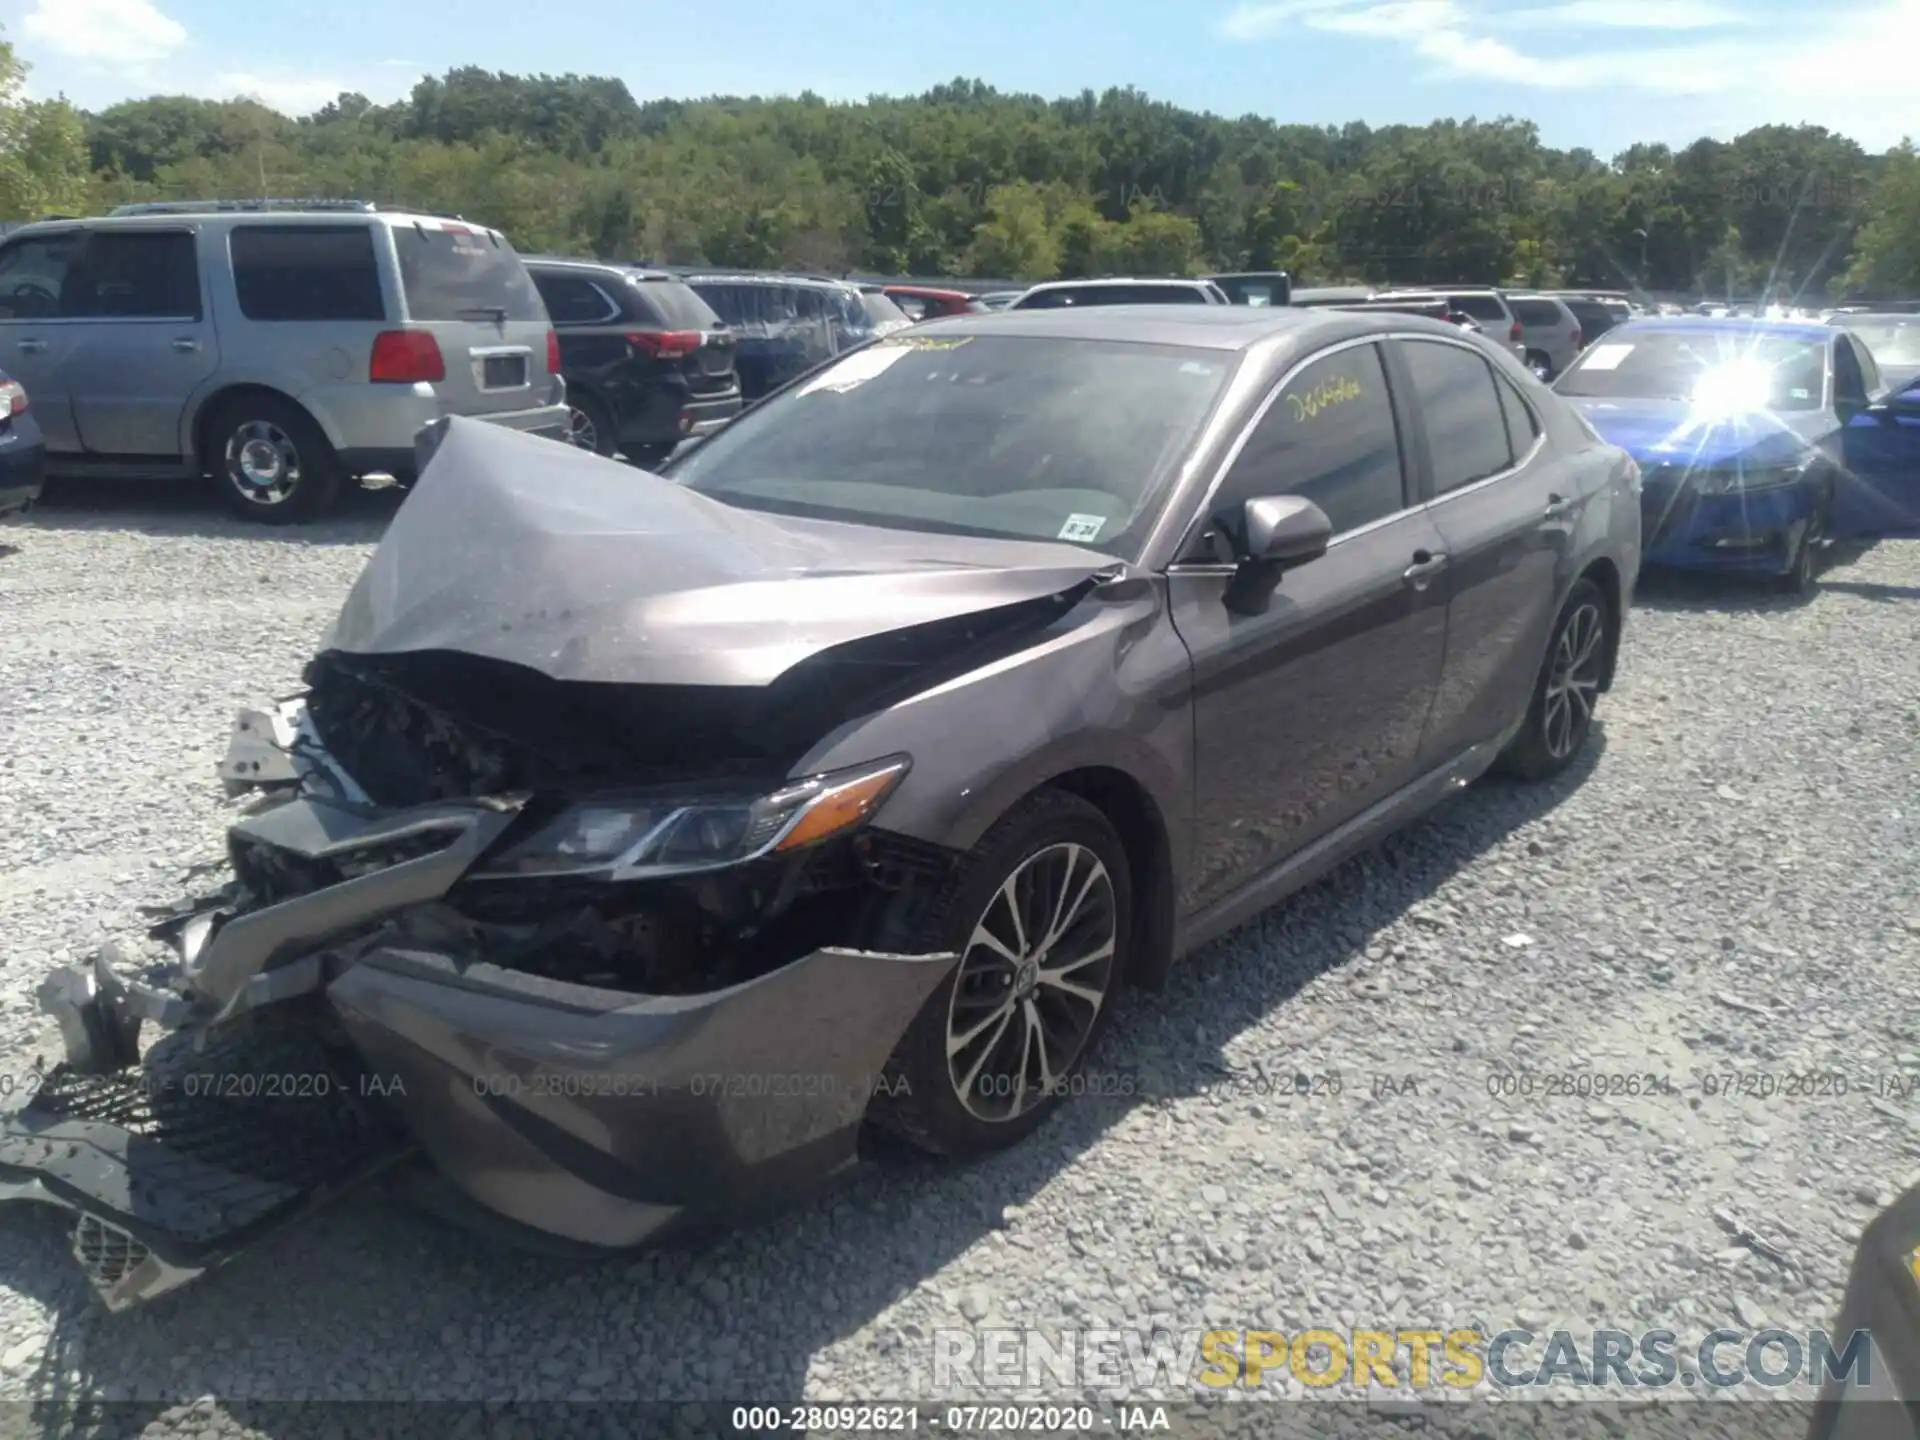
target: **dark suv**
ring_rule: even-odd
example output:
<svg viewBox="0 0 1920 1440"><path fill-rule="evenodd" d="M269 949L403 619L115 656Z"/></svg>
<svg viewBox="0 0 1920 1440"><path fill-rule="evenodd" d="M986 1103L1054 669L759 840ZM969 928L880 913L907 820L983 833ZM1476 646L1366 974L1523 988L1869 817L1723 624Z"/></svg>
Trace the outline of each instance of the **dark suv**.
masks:
<svg viewBox="0 0 1920 1440"><path fill-rule="evenodd" d="M857 286L829 278L758 272L682 272L682 278L735 331L739 342L738 364L743 395L751 403L833 356L876 337L882 329Z"/></svg>
<svg viewBox="0 0 1920 1440"><path fill-rule="evenodd" d="M661 463L683 439L712 432L740 412L743 403L736 369L736 337L697 293L675 276L606 263L539 257L525 262L557 332L570 412L570 436L574 444L605 456L620 452L641 466Z"/></svg>

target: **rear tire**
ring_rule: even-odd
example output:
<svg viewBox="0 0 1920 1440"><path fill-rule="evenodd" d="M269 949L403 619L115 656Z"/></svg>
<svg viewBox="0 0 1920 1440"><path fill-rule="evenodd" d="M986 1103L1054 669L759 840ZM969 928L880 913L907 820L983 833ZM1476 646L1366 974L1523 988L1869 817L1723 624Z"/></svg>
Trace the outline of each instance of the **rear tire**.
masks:
<svg viewBox="0 0 1920 1440"><path fill-rule="evenodd" d="M915 1147L934 1154L971 1157L1006 1149L1033 1133L1068 1092L1111 1018L1128 961L1132 914L1126 850L1107 817L1088 801L1062 791L1043 790L1027 798L999 820L962 861L922 927L915 948L923 952L958 951L961 960L902 1036L869 1108L869 1119Z"/></svg>
<svg viewBox="0 0 1920 1440"><path fill-rule="evenodd" d="M1557 617L1521 731L1494 764L1497 772L1530 782L1544 781L1566 770L1583 749L1589 737L1602 674L1612 641L1612 622L1604 595L1591 580L1577 581Z"/></svg>
<svg viewBox="0 0 1920 1440"><path fill-rule="evenodd" d="M225 506L242 518L266 524L293 524L312 520L326 513L337 501L346 476L344 466L316 422L295 403L275 396L263 395L240 398L223 404L206 427L205 461Z"/></svg>
<svg viewBox="0 0 1920 1440"><path fill-rule="evenodd" d="M611 457L617 448L613 422L606 408L593 396L583 393L569 396L569 441L577 447L604 457Z"/></svg>

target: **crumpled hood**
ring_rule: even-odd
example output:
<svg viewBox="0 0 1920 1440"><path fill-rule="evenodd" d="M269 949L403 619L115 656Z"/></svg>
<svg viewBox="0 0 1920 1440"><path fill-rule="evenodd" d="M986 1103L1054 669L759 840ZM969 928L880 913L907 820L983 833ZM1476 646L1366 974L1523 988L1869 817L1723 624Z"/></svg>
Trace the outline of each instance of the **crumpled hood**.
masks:
<svg viewBox="0 0 1920 1440"><path fill-rule="evenodd" d="M885 632L1043 598L1122 566L1110 556L1066 544L937 535L789 518L732 508L643 471L557 442L455 417L353 588L320 648L364 655L453 650L523 665L557 680L675 685L760 686L820 650Z"/></svg>
<svg viewBox="0 0 1920 1440"><path fill-rule="evenodd" d="M1618 446L1643 463L1713 467L1740 459L1752 465L1787 464L1800 457L1834 422L1822 412L1780 412L1760 411L1730 415L1701 414L1685 401L1565 396L1608 442Z"/></svg>

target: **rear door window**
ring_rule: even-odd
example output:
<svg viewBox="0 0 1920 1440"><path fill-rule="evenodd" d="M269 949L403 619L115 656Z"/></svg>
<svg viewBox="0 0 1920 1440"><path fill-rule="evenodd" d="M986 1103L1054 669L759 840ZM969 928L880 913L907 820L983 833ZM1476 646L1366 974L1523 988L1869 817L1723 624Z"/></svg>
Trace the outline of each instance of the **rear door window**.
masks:
<svg viewBox="0 0 1920 1440"><path fill-rule="evenodd" d="M77 318L120 319L199 319L202 312L194 233L186 231L93 231L67 279L61 314Z"/></svg>
<svg viewBox="0 0 1920 1440"><path fill-rule="evenodd" d="M229 251L241 314L250 320L268 322L344 320L382 322L387 318L369 225L309 226L240 225L229 233Z"/></svg>
<svg viewBox="0 0 1920 1440"><path fill-rule="evenodd" d="M1405 340L1401 343L1428 438L1435 495L1441 495L1510 469L1514 461L1509 439L1509 422L1503 410L1491 368L1483 357L1462 347L1435 341Z"/></svg>
<svg viewBox="0 0 1920 1440"><path fill-rule="evenodd" d="M497 234L473 227L416 222L391 225L409 317L417 321L474 321L498 318L507 321L544 321L547 317L540 295L518 255Z"/></svg>
<svg viewBox="0 0 1920 1440"><path fill-rule="evenodd" d="M1541 433L1537 418L1509 380L1495 371L1496 388L1505 418L1511 452L1516 463L1530 451Z"/></svg>

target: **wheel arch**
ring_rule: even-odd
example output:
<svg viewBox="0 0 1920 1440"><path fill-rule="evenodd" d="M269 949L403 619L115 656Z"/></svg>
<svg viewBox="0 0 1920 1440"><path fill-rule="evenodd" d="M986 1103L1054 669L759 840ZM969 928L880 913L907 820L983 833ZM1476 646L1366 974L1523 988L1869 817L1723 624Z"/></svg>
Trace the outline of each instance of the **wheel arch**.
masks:
<svg viewBox="0 0 1920 1440"><path fill-rule="evenodd" d="M213 463L208 450L214 441L209 429L221 412L235 402L251 398L264 398L296 408L313 423L330 445L336 443L323 422L306 406L285 391L272 385L256 382L242 382L225 386L209 394L200 405L192 420L192 456L204 471Z"/></svg>
<svg viewBox="0 0 1920 1440"><path fill-rule="evenodd" d="M1124 980L1155 993L1162 989L1171 964L1175 926L1176 891L1171 839L1164 814L1144 785L1129 773L1109 766L1089 765L1059 773L1027 793L1053 789L1072 794L1099 809L1116 830L1127 855L1135 930L1123 974Z"/></svg>
<svg viewBox="0 0 1920 1440"><path fill-rule="evenodd" d="M1602 693L1612 690L1622 633L1625 607L1621 577L1618 568L1611 559L1603 556L1591 561L1576 579L1592 581L1601 592L1607 606L1608 622L1608 637L1600 685Z"/></svg>

